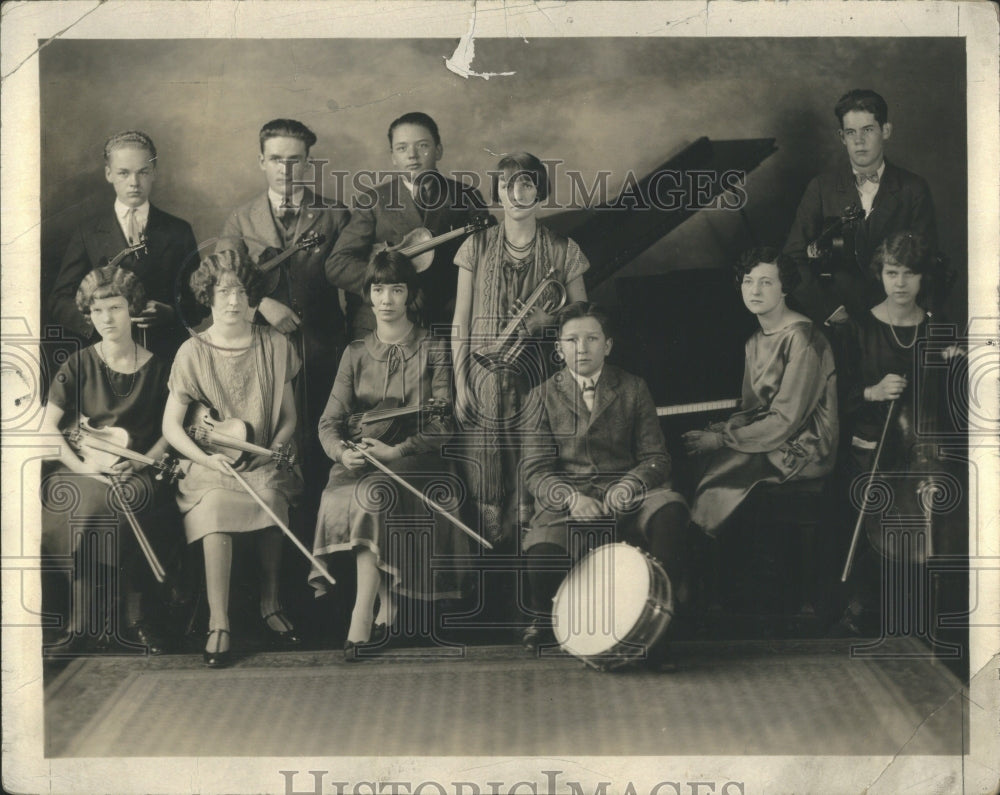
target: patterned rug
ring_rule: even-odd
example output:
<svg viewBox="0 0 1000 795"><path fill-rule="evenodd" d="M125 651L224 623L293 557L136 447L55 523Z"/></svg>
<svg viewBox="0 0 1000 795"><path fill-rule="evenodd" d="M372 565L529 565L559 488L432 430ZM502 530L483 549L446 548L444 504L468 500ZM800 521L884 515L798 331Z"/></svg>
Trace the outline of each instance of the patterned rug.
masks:
<svg viewBox="0 0 1000 795"><path fill-rule="evenodd" d="M478 755L798 755L961 754L964 736L963 687L950 672L926 659L852 660L843 641L676 644L681 669L673 674L655 674L639 669L600 674L563 655L531 659L515 647L470 647L462 657L414 657L420 650L393 651L376 660L346 665L335 652L255 654L229 669L210 672L192 655L142 659L91 658L74 661L46 690L47 756L231 756Z"/></svg>

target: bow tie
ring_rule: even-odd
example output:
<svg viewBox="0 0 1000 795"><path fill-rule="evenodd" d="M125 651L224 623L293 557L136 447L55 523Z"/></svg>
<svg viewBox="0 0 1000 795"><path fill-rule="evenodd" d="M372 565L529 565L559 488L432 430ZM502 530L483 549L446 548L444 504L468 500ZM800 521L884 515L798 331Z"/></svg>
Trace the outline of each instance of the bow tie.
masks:
<svg viewBox="0 0 1000 795"><path fill-rule="evenodd" d="M865 181L869 181L875 184L879 183L880 178L878 172L874 172L869 174L859 173L855 174L857 187L861 187Z"/></svg>

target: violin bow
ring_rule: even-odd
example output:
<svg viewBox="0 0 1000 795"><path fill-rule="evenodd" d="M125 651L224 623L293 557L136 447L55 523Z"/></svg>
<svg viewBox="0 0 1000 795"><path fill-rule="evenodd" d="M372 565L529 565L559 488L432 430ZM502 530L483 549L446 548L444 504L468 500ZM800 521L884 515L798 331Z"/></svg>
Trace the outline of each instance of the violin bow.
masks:
<svg viewBox="0 0 1000 795"><path fill-rule="evenodd" d="M350 441L343 441L348 448L358 452L377 468L419 498L427 505L435 511L441 514L457 527L487 549L493 549L492 544L451 514L437 502L423 494L404 479L383 464L359 445Z"/></svg>
<svg viewBox="0 0 1000 795"><path fill-rule="evenodd" d="M228 471L246 491L270 517L275 523L295 545L310 561L327 581L336 586L336 581L329 573L325 565L309 551L266 503L252 488L247 482L228 462L224 461L224 465Z"/></svg>
<svg viewBox="0 0 1000 795"><path fill-rule="evenodd" d="M841 582L846 582L850 574L852 567L863 524L864 515L870 489L878 469L879 460L896 403L895 398L889 404L886 419L876 451L871 471L864 489L861 504L844 568L841 577Z"/></svg>
<svg viewBox="0 0 1000 795"><path fill-rule="evenodd" d="M119 476L115 475L107 475L112 491L119 502L121 508L135 535L139 545L158 583L164 583L167 574L133 512L129 506L122 491Z"/></svg>

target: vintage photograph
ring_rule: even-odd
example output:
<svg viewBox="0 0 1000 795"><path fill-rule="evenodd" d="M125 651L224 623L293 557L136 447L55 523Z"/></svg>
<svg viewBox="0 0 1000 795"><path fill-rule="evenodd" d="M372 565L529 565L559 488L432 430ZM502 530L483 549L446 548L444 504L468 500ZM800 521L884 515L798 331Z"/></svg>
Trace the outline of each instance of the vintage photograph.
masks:
<svg viewBox="0 0 1000 795"><path fill-rule="evenodd" d="M991 792L997 783L997 324L997 18L978 3L338 3L12 4L4 7L3 477L5 788L15 792L538 793Z"/></svg>

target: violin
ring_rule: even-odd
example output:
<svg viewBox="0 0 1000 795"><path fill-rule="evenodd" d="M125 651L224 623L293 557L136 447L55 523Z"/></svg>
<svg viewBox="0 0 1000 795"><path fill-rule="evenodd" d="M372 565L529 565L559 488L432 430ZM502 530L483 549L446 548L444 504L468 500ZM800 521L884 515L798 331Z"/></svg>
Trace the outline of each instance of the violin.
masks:
<svg viewBox="0 0 1000 795"><path fill-rule="evenodd" d="M221 454L229 460L231 464L238 465L244 463L252 456L268 456L275 462L278 469L291 468L296 462L295 454L289 449L290 445L283 445L273 450L253 443L252 438L252 428L240 418L223 419L216 410L195 402L189 412L185 429L189 436L205 450L214 454Z"/></svg>
<svg viewBox="0 0 1000 795"><path fill-rule="evenodd" d="M280 276L279 266L293 255L299 251L315 248L323 244L326 240L326 235L313 230L303 235L284 251L279 251L272 247L268 247L261 253L260 260L256 266L261 273L268 276L265 282L264 294L269 295L277 289Z"/></svg>
<svg viewBox="0 0 1000 795"><path fill-rule="evenodd" d="M837 264L843 260L843 253L848 247L848 241L847 232L853 230L853 225L864 218L864 211L857 204L851 204L843 209L840 216L826 219L826 224L816 239L808 246L817 253L815 259L820 263L821 275L829 277Z"/></svg>
<svg viewBox="0 0 1000 795"><path fill-rule="evenodd" d="M113 426L94 428L86 417L81 417L77 426L66 431L65 435L71 446L81 454L85 461L97 469L111 466L124 457L139 462L156 470L155 479L162 480L166 477L172 482L185 476L179 468L179 462L166 454L158 461L128 449L129 435L124 429ZM143 530L122 489L120 475L107 475L108 483L118 502L118 507L128 522L155 578L161 584L167 580L167 574L146 534Z"/></svg>
<svg viewBox="0 0 1000 795"><path fill-rule="evenodd" d="M141 463L155 471L155 479L172 482L184 477L178 461L166 453L161 459L153 459L128 448L129 435L124 429L113 426L98 428L91 426L88 417L81 417L77 426L68 429L64 434L68 442L88 464L95 466L96 471L113 466L123 458Z"/></svg>
<svg viewBox="0 0 1000 795"><path fill-rule="evenodd" d="M393 245L386 243L373 249L372 256L383 251L397 251L410 259L418 273L425 271L431 266L434 257L433 249L451 240L468 235L487 228L490 224L490 216L478 216L464 226L436 236L424 227L418 227L407 233L399 244Z"/></svg>
<svg viewBox="0 0 1000 795"><path fill-rule="evenodd" d="M127 247L118 253L107 262L104 266L118 266L124 258L141 249L145 252L147 248L147 244L145 235L141 235L138 243Z"/></svg>
<svg viewBox="0 0 1000 795"><path fill-rule="evenodd" d="M417 415L443 417L450 415L451 408L448 401L433 398L422 405L401 407L399 398L390 398L384 399L373 408L365 412L352 414L347 419L348 435L351 441L357 442L366 437L380 440L387 444L395 444L412 434L414 425L412 421Z"/></svg>

